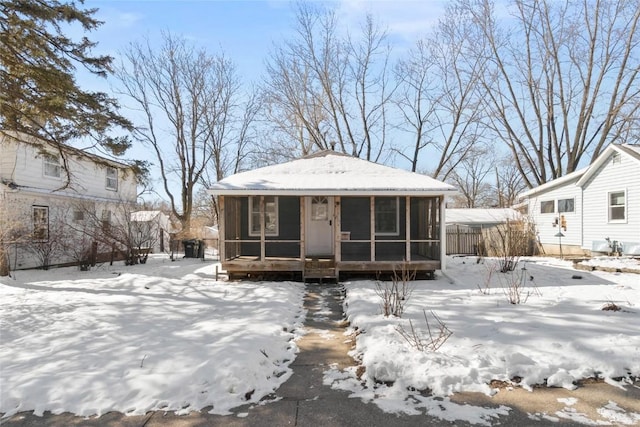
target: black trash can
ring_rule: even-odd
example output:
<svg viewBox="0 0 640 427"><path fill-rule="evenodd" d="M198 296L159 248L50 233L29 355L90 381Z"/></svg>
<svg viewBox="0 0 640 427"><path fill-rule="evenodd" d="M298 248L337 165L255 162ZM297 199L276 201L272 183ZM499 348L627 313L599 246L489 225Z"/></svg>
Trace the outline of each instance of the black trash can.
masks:
<svg viewBox="0 0 640 427"><path fill-rule="evenodd" d="M205 246L205 242L202 240L197 240L197 258L205 259L204 258Z"/></svg>
<svg viewBox="0 0 640 427"><path fill-rule="evenodd" d="M197 255L197 241L194 239L189 239L187 240L182 240L182 243L184 248L185 258L195 258Z"/></svg>

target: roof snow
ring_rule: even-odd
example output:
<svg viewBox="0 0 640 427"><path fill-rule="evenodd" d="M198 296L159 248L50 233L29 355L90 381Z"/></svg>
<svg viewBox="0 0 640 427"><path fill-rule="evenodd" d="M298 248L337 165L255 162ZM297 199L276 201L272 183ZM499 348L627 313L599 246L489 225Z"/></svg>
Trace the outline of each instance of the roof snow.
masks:
<svg viewBox="0 0 640 427"><path fill-rule="evenodd" d="M209 190L211 194L282 194L351 195L392 194L396 193L430 195L456 192L453 186L424 175L382 165L331 151L324 151L300 159L281 164L261 168L233 175L222 180L211 186Z"/></svg>
<svg viewBox="0 0 640 427"><path fill-rule="evenodd" d="M493 208L489 209L473 208L466 209L460 208L446 208L446 222L449 224L493 224L504 223L508 220L513 220L518 219L522 216L515 210L510 208Z"/></svg>

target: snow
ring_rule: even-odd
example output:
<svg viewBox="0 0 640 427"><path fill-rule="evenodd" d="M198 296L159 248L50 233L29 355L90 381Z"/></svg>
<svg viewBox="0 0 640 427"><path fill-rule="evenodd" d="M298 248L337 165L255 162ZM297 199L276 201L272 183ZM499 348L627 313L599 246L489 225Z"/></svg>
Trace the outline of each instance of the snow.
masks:
<svg viewBox="0 0 640 427"><path fill-rule="evenodd" d="M504 223L508 221L517 220L521 218L521 214L516 210L509 208L493 208L489 209L475 208L446 208L446 213L445 215L447 224L495 224Z"/></svg>
<svg viewBox="0 0 640 427"><path fill-rule="evenodd" d="M307 157L281 164L269 166L233 175L213 184L209 189L212 194L235 194L240 192L273 191L277 190L279 194L304 191L309 192L324 191L323 195L334 195L341 192L349 194L360 191L370 195L376 192L395 191L437 193L441 194L445 192L452 193L456 191L453 186L424 175L382 165L346 155L329 151L325 151Z"/></svg>
<svg viewBox="0 0 640 427"><path fill-rule="evenodd" d="M82 416L99 415L111 411L140 414L159 409L184 413L212 406L211 413L226 414L232 408L248 402L255 402L275 389L292 374L289 365L295 358L297 348L295 342L305 315L302 309L303 287L300 283L226 283L213 280L213 264L187 259L171 262L165 257L152 257L146 265L95 268L86 273L70 268L41 271L17 271L15 280L3 277L0 281L2 344L0 351L0 412L9 416L19 411L32 410L39 416L46 410L56 413L68 411Z"/></svg>
<svg viewBox="0 0 640 427"><path fill-rule="evenodd" d="M0 278L0 320L2 327L0 354L0 411L7 417L20 411L70 413L85 416L115 411L136 415L159 409L184 413L205 408L213 413L226 414L242 404L256 402L278 388L292 373L289 366L296 356L296 340L304 333L303 284L288 282L228 282L214 280L215 264L186 259L173 262L161 256L153 256L146 265L102 267L83 273L74 268L16 272L15 278ZM518 385L530 390L535 383L572 389L578 379L597 376L621 388L632 387L629 377L640 376L640 275L630 273L586 272L573 269L571 262L541 258L521 259L514 274L495 273L495 260L470 257L453 257L447 260L447 275L438 274L435 281L415 281L402 318L383 317L373 280L346 282L345 311L351 324L349 333L358 333L352 354L365 369L363 375L355 366L341 371L334 366L325 368L324 383L390 412L413 414L425 413L449 421L461 420L487 426L509 412L509 407L488 408L457 404L449 398L457 391L474 391L492 395L498 392L488 384L494 379L508 383L519 377ZM454 333L437 351L417 351L396 330L401 327L408 331L410 319L422 338L427 338L425 312L435 335L438 324L432 312ZM576 398L562 400L563 411L530 414L531 419L595 423L576 409ZM640 422L640 416L612 401L597 410L604 421L626 425ZM509 304L504 288L509 282L523 285L522 304ZM607 304L616 304L620 311L601 310ZM620 264L631 264L634 260L617 259ZM329 314L322 310L315 315L321 317Z"/></svg>
<svg viewBox="0 0 640 427"><path fill-rule="evenodd" d="M497 260L487 259L477 263L476 257L453 257L447 261L447 275L440 275L435 281L415 281L402 318L383 317L374 281L354 281L346 284L345 311L354 331L358 332L353 355L366 370L359 381L354 370L330 375L326 382L337 388L350 390L355 397L373 401L387 411L414 413L426 403L419 391L428 390L437 398L446 398L456 392L469 391L492 395L498 391L489 386L492 380L511 382L529 390L536 384L574 389L576 380L591 377L604 378L607 382L624 387L626 378L640 376L640 275L632 274L575 271L569 261L539 258L521 259L515 272L506 274L495 272ZM434 338L438 335L438 324L432 310L454 334L436 351L419 351L400 335L398 328L410 332L410 320L422 339L429 341L425 313ZM523 304L510 304L505 289L511 283L521 284ZM613 302L621 311L601 310L604 306ZM639 414L625 414L627 420Z"/></svg>

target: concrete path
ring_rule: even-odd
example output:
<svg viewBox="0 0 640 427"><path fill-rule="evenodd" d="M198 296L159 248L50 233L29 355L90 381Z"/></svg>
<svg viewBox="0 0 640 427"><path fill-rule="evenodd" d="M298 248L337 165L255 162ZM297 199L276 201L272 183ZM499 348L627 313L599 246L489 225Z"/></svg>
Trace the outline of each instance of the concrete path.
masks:
<svg viewBox="0 0 640 427"><path fill-rule="evenodd" d="M86 419L69 414L37 416L27 413L21 413L0 423L9 427L47 426L54 427L80 426L113 427L150 427L259 426L325 426L329 427L386 426L467 426L464 422L452 423L425 415L413 416L389 414L382 411L374 404L364 403L359 399L349 398L349 394L323 385L323 373L335 364L339 368L344 368L353 364L353 360L347 354L353 345L350 337L344 335L346 324L342 307L344 289L342 285L308 284L305 306L308 312L305 324L306 333L298 342L300 352L291 366L294 374L271 396L267 396L262 404L244 406L236 409L234 415L222 416L207 414L207 409L184 416L178 416L171 413L155 412L142 416L128 416L118 413L110 413L97 418ZM581 388L579 393L556 389L546 389L540 392L529 393L524 391L502 392L492 398L472 393L456 395L452 400L481 406L494 407L504 404L513 408L509 416L495 421L493 425L514 426L562 426L585 425L568 421L532 420L526 413L553 412L556 406L563 406L557 401L558 397L578 397L581 402L588 402L586 412L597 415L595 409L607 403L608 398L615 395L615 401L627 408L640 412L640 385L626 393L605 384ZM584 408L576 407L581 413Z"/></svg>

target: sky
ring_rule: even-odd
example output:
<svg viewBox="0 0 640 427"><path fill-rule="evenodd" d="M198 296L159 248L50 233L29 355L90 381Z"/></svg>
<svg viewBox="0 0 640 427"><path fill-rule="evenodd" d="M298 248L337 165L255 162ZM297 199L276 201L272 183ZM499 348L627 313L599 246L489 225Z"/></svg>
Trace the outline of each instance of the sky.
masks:
<svg viewBox="0 0 640 427"><path fill-rule="evenodd" d="M75 38L86 36L97 44L92 53L98 55L111 55L114 59L114 65L119 65L119 58L131 43L143 41L147 38L160 44L162 32L168 32L186 39L199 48L204 48L212 54L222 53L233 61L242 82L248 85L260 83L265 67L265 63L275 46L292 37L295 26L295 2L279 0L86 0L85 8L97 8L95 17L104 23L91 33L82 33L79 27L71 29L69 34ZM442 0L340 0L321 3L335 9L346 30L357 30L368 12L387 28L388 40L392 47L392 55L400 56L431 29L443 13L446 1ZM137 116L130 101L117 95L117 82L115 78L102 79L78 69L77 80L83 88L105 92L120 99L121 113L131 119ZM125 155L132 159L149 160L148 151L139 145L135 146ZM162 188L158 180L159 173L151 169L157 191ZM150 200L159 198L168 199L165 194L155 194L144 198Z"/></svg>

